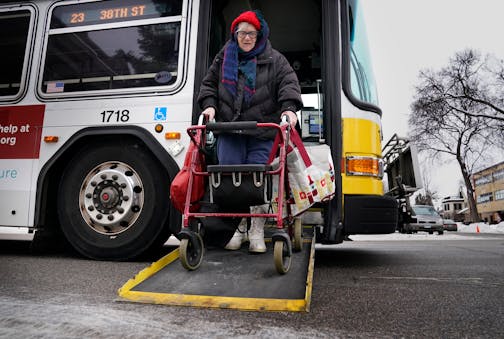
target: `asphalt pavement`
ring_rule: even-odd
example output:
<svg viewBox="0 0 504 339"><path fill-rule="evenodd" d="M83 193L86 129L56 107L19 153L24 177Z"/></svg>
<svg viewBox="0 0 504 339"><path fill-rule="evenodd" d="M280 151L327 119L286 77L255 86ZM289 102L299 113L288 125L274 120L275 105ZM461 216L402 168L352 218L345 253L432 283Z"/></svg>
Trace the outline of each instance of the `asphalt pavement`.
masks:
<svg viewBox="0 0 504 339"><path fill-rule="evenodd" d="M437 235L402 238L396 234L394 240L381 240L371 237L329 246L317 246L310 313L272 312L268 313L139 304L119 301L116 290L157 257L135 262L110 262L86 260L70 252L32 253L28 242L12 241L0 241L0 338L229 338L460 338L504 338L504 235L460 235L443 238ZM166 253L173 247L165 247Z"/></svg>

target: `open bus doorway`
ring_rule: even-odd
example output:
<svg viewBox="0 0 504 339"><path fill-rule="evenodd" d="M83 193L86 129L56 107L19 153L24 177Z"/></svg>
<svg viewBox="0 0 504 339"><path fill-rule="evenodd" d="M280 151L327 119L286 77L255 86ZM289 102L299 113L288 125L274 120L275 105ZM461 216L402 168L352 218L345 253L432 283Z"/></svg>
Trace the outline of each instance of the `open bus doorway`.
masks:
<svg viewBox="0 0 504 339"><path fill-rule="evenodd" d="M266 1L262 0L243 0L239 1L223 0L216 0L212 2L208 55L208 68L215 56L222 48L229 38L231 21L243 11L252 10L260 10L264 16L270 28L270 40L273 48L279 51L285 56L296 73L300 83L304 106L302 110L297 112L298 116L300 131L304 141L321 141L325 139L323 129L323 106L321 52L322 48L321 5L321 0L304 1L300 0L291 1L285 0Z"/></svg>

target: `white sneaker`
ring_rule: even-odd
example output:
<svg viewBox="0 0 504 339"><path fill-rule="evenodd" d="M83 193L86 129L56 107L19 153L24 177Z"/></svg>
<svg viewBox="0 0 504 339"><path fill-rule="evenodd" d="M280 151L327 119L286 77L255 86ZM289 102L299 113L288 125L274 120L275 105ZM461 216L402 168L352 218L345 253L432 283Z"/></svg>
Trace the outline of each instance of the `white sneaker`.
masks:
<svg viewBox="0 0 504 339"><path fill-rule="evenodd" d="M235 232L230 240L225 247L225 249L230 250L237 250L241 248L242 243L246 242L250 239L248 239L247 230L247 222L246 218L243 218Z"/></svg>

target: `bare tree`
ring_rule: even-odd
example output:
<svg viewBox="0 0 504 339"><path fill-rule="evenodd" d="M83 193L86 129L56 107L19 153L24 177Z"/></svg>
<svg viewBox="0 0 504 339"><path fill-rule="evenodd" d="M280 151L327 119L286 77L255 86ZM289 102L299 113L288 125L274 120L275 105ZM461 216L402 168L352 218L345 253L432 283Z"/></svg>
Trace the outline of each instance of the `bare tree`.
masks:
<svg viewBox="0 0 504 339"><path fill-rule="evenodd" d="M431 188L431 180L430 171L425 167L428 166L423 164L422 169L423 192L424 193L420 193L415 196L415 204L420 205L428 205L433 206L433 200L438 198L437 194L438 193Z"/></svg>
<svg viewBox="0 0 504 339"><path fill-rule="evenodd" d="M421 193L415 196L415 204L418 205L428 205L433 206L432 196L429 195L427 191L425 195L424 195Z"/></svg>
<svg viewBox="0 0 504 339"><path fill-rule="evenodd" d="M494 112L498 121L496 125L501 144L504 143L504 76L504 60L498 60L494 57L488 57L486 70L490 73L493 83L489 86L491 99L490 100L496 108Z"/></svg>
<svg viewBox="0 0 504 339"><path fill-rule="evenodd" d="M451 59L447 67L443 68L439 71L427 70L421 71L419 77L420 83L416 88L416 92L409 121L411 136L421 151L426 151L434 158L455 158L460 167L467 193L467 197L472 220L477 222L478 218L473 186L470 179L474 169L488 155L487 151L495 146L502 131L498 128L504 121L504 115L499 105L503 102L496 99L495 88L498 84L496 73L489 72L487 65L487 59L482 59L479 54L471 50L467 50L458 53Z"/></svg>

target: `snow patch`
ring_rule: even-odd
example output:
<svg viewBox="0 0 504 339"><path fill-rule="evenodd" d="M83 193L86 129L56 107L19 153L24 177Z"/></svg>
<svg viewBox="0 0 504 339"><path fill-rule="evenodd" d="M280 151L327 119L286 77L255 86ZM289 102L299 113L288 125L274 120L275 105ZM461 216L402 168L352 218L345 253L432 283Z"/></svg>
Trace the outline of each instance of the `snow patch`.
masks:
<svg viewBox="0 0 504 339"><path fill-rule="evenodd" d="M413 234L403 234L399 233L371 235L351 235L350 238L355 241L379 241L381 240L386 241L395 240L399 241L412 240L424 240L428 241L433 240L464 240L487 239L492 239L491 234L504 234L504 221L498 224L492 225L480 222L481 223L474 223L469 225L465 225L461 223L457 223L458 228L458 232L444 231L444 235L434 234L429 234L426 232L420 232ZM465 236L464 233L483 233L487 236L478 238Z"/></svg>

